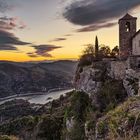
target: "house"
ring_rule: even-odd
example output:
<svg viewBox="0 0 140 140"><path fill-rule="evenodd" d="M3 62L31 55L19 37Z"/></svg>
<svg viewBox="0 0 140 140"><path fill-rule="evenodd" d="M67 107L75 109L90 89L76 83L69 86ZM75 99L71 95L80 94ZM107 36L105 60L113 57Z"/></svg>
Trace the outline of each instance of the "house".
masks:
<svg viewBox="0 0 140 140"><path fill-rule="evenodd" d="M135 34L132 38L132 55L136 56L140 56L140 29L139 31L135 33Z"/></svg>

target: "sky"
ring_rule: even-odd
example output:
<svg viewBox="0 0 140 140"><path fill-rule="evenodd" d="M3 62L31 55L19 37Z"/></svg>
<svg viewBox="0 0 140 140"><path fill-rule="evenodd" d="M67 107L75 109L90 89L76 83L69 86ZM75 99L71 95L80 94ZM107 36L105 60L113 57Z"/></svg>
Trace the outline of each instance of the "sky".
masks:
<svg viewBox="0 0 140 140"><path fill-rule="evenodd" d="M137 30L140 29L140 0L75 0L0 0L0 60L17 61L38 61L51 60L74 59L78 59L87 44L94 44L96 34L98 37L100 44L104 44L109 46L112 48L117 45L119 41L118 30L118 19L125 15L127 12L132 15L138 18L137 23Z"/></svg>

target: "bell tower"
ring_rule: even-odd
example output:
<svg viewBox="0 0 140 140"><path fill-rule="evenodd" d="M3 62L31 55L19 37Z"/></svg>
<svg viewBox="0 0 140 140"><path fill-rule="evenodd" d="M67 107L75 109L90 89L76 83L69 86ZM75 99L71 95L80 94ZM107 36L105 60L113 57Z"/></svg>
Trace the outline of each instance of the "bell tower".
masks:
<svg viewBox="0 0 140 140"><path fill-rule="evenodd" d="M126 14L123 18L119 19L119 53L121 58L126 58L130 55L131 55L132 46L131 45L131 39L134 35L135 34L137 29L136 24L137 18L132 16L128 14Z"/></svg>

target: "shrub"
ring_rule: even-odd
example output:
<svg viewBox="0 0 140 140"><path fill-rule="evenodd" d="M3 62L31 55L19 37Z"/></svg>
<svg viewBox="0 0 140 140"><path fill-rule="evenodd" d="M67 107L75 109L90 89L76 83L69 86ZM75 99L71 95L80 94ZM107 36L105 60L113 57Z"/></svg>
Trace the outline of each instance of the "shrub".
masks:
<svg viewBox="0 0 140 140"><path fill-rule="evenodd" d="M103 111L107 112L108 111L115 108L117 104L125 100L127 96L127 94L123 86L123 85L122 81L115 80L111 79L109 79L105 81L101 89L99 94L98 95L98 101L100 105L100 110Z"/></svg>

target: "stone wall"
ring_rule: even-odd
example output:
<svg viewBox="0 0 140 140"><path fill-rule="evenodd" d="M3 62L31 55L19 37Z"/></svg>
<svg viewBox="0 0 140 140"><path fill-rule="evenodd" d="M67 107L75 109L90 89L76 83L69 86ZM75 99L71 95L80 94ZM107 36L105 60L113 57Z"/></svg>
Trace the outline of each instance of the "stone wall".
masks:
<svg viewBox="0 0 140 140"><path fill-rule="evenodd" d="M130 55L131 49L131 41L130 41L132 37L133 37L136 32L136 18L131 18L133 19L120 19L119 22L119 40L120 52L120 56L122 57L126 57ZM127 31L126 24L129 23L130 25L130 31Z"/></svg>
<svg viewBox="0 0 140 140"><path fill-rule="evenodd" d="M132 43L132 54L135 55L140 55L140 30L139 33L133 38Z"/></svg>

